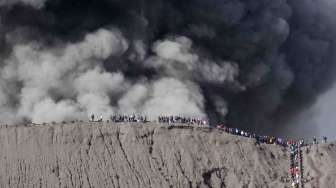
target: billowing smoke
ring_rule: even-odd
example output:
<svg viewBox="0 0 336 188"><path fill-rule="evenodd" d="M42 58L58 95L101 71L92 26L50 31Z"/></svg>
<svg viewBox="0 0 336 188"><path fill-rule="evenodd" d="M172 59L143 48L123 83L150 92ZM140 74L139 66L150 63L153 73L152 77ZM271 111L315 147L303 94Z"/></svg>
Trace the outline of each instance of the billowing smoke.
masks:
<svg viewBox="0 0 336 188"><path fill-rule="evenodd" d="M293 125L302 110L309 108L323 92L329 89L335 78L335 50L336 26L333 21L336 9L336 3L331 0L243 0L188 0L184 1L138 0L85 0L78 2L74 0L28 0L0 1L0 67L0 118L6 122L29 121L37 122L85 119L92 113L107 118L114 113L140 113L152 118L162 115L208 116L213 123L224 121L231 126L244 128L262 133L274 133L281 134L283 130L294 130L287 125ZM317 131L311 126L311 132Z"/></svg>
<svg viewBox="0 0 336 188"><path fill-rule="evenodd" d="M16 4L20 4L20 3L22 4L31 6L37 8L37 9L42 8L46 0L0 0L0 6L11 6Z"/></svg>
<svg viewBox="0 0 336 188"><path fill-rule="evenodd" d="M110 104L110 97L117 95L125 89L124 76L120 73L111 73L104 71L100 64L101 60L105 59L110 56L122 54L128 47L127 42L119 31L102 29L90 34L86 35L83 41L73 44L66 44L57 48L49 49L40 44L33 43L23 44L16 44L13 48L11 55L4 62L4 66L1 75L4 81L2 85L13 85L20 86L8 91L7 97L3 97L5 101L10 101L15 100L16 106L15 110L18 117L26 118L30 118L34 121L60 121L64 119L81 118L85 117L80 112L88 112L92 113L97 112L107 115L113 113L113 108ZM14 105L2 105L12 108ZM18 93L14 98L13 93Z"/></svg>

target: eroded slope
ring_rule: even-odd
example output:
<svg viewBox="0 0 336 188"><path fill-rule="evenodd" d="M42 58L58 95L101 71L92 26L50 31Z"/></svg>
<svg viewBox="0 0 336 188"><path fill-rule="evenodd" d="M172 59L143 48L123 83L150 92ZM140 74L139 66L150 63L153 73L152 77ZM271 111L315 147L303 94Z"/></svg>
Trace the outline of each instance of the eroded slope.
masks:
<svg viewBox="0 0 336 188"><path fill-rule="evenodd" d="M0 184L4 187L135 187L247 187L288 187L289 183L284 180L288 175L288 168L289 164L288 153L285 148L273 145L257 145L253 139L244 138L226 134L216 129L196 128L169 128L163 125L147 124L143 125L137 124L79 123L38 127L13 127L0 129ZM322 168L318 164L319 158L311 150L310 155L317 169ZM335 161L331 153L323 155L330 164ZM321 175L320 182L321 186L326 179L330 179L334 175L326 176ZM314 177L317 173L312 166L307 172ZM315 182L311 179L310 184ZM309 158L304 160L309 162Z"/></svg>

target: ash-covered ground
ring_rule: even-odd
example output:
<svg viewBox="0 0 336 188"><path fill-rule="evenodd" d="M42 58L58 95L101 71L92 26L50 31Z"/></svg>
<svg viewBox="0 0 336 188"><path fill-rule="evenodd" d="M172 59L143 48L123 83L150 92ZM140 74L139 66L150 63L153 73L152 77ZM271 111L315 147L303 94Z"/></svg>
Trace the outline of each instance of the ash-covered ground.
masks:
<svg viewBox="0 0 336 188"><path fill-rule="evenodd" d="M168 128L168 125L151 123L144 124L136 123L95 123L75 122L73 123L65 123L47 124L43 126L1 126L0 131L0 187L124 187L142 187L146 188L169 187L244 187L253 188L266 187L275 188L290 187L289 176L289 148L275 145L257 144L255 139L240 137L228 134L218 129L186 126ZM334 143L303 147L303 162L305 183L304 188L322 187L327 188L332 188L336 186L336 147Z"/></svg>

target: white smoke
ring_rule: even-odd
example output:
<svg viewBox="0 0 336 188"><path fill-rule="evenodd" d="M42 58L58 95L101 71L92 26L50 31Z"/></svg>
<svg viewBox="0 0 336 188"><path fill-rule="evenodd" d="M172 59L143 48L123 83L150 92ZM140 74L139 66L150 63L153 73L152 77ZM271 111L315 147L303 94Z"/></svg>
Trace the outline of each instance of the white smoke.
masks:
<svg viewBox="0 0 336 188"><path fill-rule="evenodd" d="M125 82L122 74L118 73L113 74L102 71L96 68L85 73L81 75L74 80L74 87L77 92L77 100L81 107L84 107L89 114L93 114L97 112L105 118L107 118L116 111L112 108L110 98L114 98L125 89L127 88L127 83Z"/></svg>
<svg viewBox="0 0 336 188"><path fill-rule="evenodd" d="M150 98L143 106L143 112L153 118L157 117L161 115L182 115L194 117L198 117L205 116L204 111L204 100L202 95L198 87L194 84L190 82L184 83L174 78L162 78L154 83L151 89Z"/></svg>
<svg viewBox="0 0 336 188"><path fill-rule="evenodd" d="M1 85L1 101L10 101L17 100L18 105L17 112L18 116L32 119L34 122L47 121L58 121L62 119L69 119L69 113L74 118L82 117L88 113L94 113L105 115L109 114L114 111L110 106L110 96L121 91L123 87L123 76L119 73L109 73L104 71L101 67L101 61L112 55L117 56L125 52L128 47L127 42L119 31L101 29L96 32L87 35L83 41L75 44L67 44L64 48L46 49L39 44L33 43L15 46L11 57L5 61L6 64L1 73L4 81ZM6 95L5 87L7 84L22 85L17 91L19 94L15 96ZM10 107L2 102L1 109Z"/></svg>
<svg viewBox="0 0 336 188"><path fill-rule="evenodd" d="M202 82L206 82L218 84L233 83L243 88L236 80L239 74L239 68L237 64L233 62L221 61L216 62L208 58L200 56L193 48L193 43L189 38L183 37L172 37L165 40L157 41L152 48L156 55L151 57L145 62L147 66L162 70L164 75L172 78L165 78L154 83L153 94L151 99L145 103L144 111L149 114L155 115L166 114L179 114L199 116L204 115L204 100L199 88L197 88L195 81ZM215 103L218 104L217 111L224 116L228 113L227 105L224 98Z"/></svg>
<svg viewBox="0 0 336 188"><path fill-rule="evenodd" d="M204 99L197 85L189 81L183 82L175 78L162 78L153 82L143 83L139 83L130 88L126 94L120 99L118 103L119 107L119 113L136 114L142 114L147 115L150 119L154 120L161 115L183 115L191 117L199 117L206 116L204 112Z"/></svg>
<svg viewBox="0 0 336 188"><path fill-rule="evenodd" d="M199 80L217 83L234 82L239 74L239 68L237 64L233 62L229 62L223 61L216 62L210 59L201 56L192 49L193 45L192 41L188 38L184 37L177 37L175 38L156 42L153 46L153 50L157 56L151 57L147 62L147 66L158 67L164 67L166 73L170 76L176 77L182 80L189 77L190 79Z"/></svg>
<svg viewBox="0 0 336 188"><path fill-rule="evenodd" d="M34 105L33 110L31 114L31 117L33 121L38 123L45 122L56 121L54 122L68 121L76 119L83 119L86 117L84 113L82 113L78 106L74 101L68 100L63 100L59 102L56 103L53 99L47 98L38 102Z"/></svg>
<svg viewBox="0 0 336 188"><path fill-rule="evenodd" d="M143 83L139 84L136 84L130 88L126 94L118 101L119 111L120 114L126 113L127 114L143 114L142 109L142 107L146 101L149 97L150 90L148 84Z"/></svg>
<svg viewBox="0 0 336 188"><path fill-rule="evenodd" d="M169 66L166 64L175 62L184 64L189 70L194 68L195 64L198 60L199 59L197 55L195 54L190 53L190 52L192 45L192 41L189 39L185 37L178 37L174 40L171 40L159 41L153 45L153 50L156 54L160 58L167 61L157 61L153 63L159 63L159 62L163 63L164 66Z"/></svg>
<svg viewBox="0 0 336 188"><path fill-rule="evenodd" d="M237 64L232 63L228 62L221 62L219 65L215 63L211 62L202 62L204 63L200 64L198 69L204 80L215 83L235 82L236 78L239 74L239 69L237 65Z"/></svg>
<svg viewBox="0 0 336 188"><path fill-rule="evenodd" d="M134 47L132 48L134 48L132 52L129 56L128 59L134 62L140 62L144 61L147 55L146 49L146 45L140 40L136 40L133 45Z"/></svg>
<svg viewBox="0 0 336 188"><path fill-rule="evenodd" d="M101 115L106 119L114 113L139 114L144 114L153 119L160 115L172 115L177 114L189 116L205 116L204 107L204 99L200 89L195 81L198 76L203 77L212 82L234 82L238 72L238 68L234 63L222 62L214 64L207 59L201 62L199 55L193 52L191 39L179 37L174 40L159 41L153 44L153 51L157 54L145 60L146 53L144 44L138 40L134 44L134 52L128 54L130 59L142 60L152 66L166 69L163 77L156 80L139 80L135 81L127 80L121 72L107 72L102 65L103 61L111 56L119 56L124 54L128 48L128 42L118 30L111 30L101 29L93 33L86 35L82 42L65 44L54 48L46 47L38 43L16 44L10 57L6 61L1 73L2 80L0 86L0 110L6 112L12 112L13 117L6 115L8 119L29 119L36 123L80 119L86 119L90 114ZM10 88L6 85L16 85L17 87ZM179 71L177 64L183 67ZM174 77L174 73L181 76ZM225 104L220 107L225 108Z"/></svg>

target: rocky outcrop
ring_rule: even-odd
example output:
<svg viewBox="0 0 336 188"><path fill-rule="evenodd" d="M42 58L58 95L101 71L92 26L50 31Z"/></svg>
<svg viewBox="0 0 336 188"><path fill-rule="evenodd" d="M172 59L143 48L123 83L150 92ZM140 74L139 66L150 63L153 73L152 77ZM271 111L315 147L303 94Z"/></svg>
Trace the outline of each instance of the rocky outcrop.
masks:
<svg viewBox="0 0 336 188"><path fill-rule="evenodd" d="M288 176L289 158L286 148L273 145L259 145L252 139L229 135L216 129L189 127L169 127L164 125L148 124L70 123L72 124L59 124L36 127L4 127L0 129L0 187L141 187L149 188L170 187L243 187L249 188L258 187L287 187L291 184L285 181ZM317 183L322 186L327 181L334 181L335 171L322 171L321 161L335 164L335 148L327 144L316 153L316 149L311 148L304 160L310 180L306 183L312 185ZM334 185L329 182L327 186Z"/></svg>

